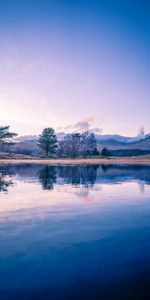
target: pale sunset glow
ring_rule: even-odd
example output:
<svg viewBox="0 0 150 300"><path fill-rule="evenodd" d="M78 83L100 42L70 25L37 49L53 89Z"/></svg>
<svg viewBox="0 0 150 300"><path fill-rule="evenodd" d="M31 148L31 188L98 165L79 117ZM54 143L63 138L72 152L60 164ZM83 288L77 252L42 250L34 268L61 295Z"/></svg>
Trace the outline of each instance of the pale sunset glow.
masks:
<svg viewBox="0 0 150 300"><path fill-rule="evenodd" d="M6 221L6 218L9 222L12 220L24 220L33 218L36 219L43 219L51 214L52 214L53 218L60 219L58 218L64 219L68 218L68 214L75 217L81 214L84 208L84 213L90 214L98 209L101 211L110 205L117 206L119 201L120 205L129 205L132 198L132 190L134 190L134 194L140 202L140 197L143 197L139 184L136 182L127 182L114 185L102 184L98 184L94 187L92 189L81 186L77 188L73 187L70 185L61 186L63 185L56 185L54 190L48 191L43 192L40 185L35 181L30 181L27 179L20 182L20 178L15 178L13 183L16 188L15 194L12 186L12 191L11 195L7 194L2 198L0 209L0 222ZM144 191L144 199L148 199L150 190L150 187L146 185ZM119 197L121 194L122 195L121 204ZM32 194L29 192L32 188ZM36 210L35 207L35 202L36 204ZM18 194L16 195L16 190Z"/></svg>
<svg viewBox="0 0 150 300"><path fill-rule="evenodd" d="M150 298L150 160L150 0L0 0L0 300L146 300Z"/></svg>
<svg viewBox="0 0 150 300"><path fill-rule="evenodd" d="M149 5L147 1L137 1L136 6L134 1L38 1L33 0L29 1L6 0L0 2L0 119L2 124L9 124L19 135L32 134L39 134L44 127L51 126L55 128L70 126L92 115L96 119L94 127L99 127L103 133L116 133L130 135L136 135L140 126L144 126L146 132L150 132L149 118L150 102L150 65L149 61L150 45L150 30Z"/></svg>

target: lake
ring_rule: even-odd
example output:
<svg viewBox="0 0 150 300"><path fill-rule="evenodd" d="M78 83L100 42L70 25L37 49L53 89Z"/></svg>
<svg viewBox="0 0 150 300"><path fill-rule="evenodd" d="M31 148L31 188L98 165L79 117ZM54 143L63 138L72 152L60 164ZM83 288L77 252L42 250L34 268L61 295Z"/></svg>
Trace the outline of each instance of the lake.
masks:
<svg viewBox="0 0 150 300"><path fill-rule="evenodd" d="M60 300L91 299L106 300L150 299L150 166L110 166L100 165L58 166L23 164L15 165L0 165L0 300L22 300L39 299Z"/></svg>

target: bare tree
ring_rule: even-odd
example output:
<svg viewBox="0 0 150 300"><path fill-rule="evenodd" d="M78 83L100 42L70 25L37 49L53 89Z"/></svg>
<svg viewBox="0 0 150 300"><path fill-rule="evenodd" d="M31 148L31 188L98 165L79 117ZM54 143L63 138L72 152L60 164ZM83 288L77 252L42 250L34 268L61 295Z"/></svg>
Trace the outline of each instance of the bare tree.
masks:
<svg viewBox="0 0 150 300"><path fill-rule="evenodd" d="M96 138L95 137L94 133L89 133L91 132L88 131L84 132L81 136L81 151L82 155L86 157L88 155L92 155L94 150L97 146Z"/></svg>
<svg viewBox="0 0 150 300"><path fill-rule="evenodd" d="M94 134L89 132L90 131L87 131L82 134L78 133L67 134L62 141L59 142L57 154L62 157L70 157L74 158L78 156L82 156L86 157L88 155L92 155L94 150L96 147L96 139Z"/></svg>

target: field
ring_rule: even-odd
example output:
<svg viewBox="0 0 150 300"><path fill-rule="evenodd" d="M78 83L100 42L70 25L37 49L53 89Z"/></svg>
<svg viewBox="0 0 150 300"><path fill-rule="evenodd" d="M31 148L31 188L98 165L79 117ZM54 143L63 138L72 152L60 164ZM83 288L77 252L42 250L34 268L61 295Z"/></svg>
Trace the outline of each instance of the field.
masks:
<svg viewBox="0 0 150 300"><path fill-rule="evenodd" d="M0 158L0 163L3 164L12 164L25 163L29 164L30 163L47 164L56 165L65 165L72 164L70 165L85 164L93 164L118 165L122 164L127 165L140 165L138 164L146 165L150 165L150 155L126 157L111 157L103 158L105 157L91 158L77 158L73 159L69 158L58 158L52 159L34 158L30 156L22 155L13 155L13 156L6 154L2 155L1 153Z"/></svg>

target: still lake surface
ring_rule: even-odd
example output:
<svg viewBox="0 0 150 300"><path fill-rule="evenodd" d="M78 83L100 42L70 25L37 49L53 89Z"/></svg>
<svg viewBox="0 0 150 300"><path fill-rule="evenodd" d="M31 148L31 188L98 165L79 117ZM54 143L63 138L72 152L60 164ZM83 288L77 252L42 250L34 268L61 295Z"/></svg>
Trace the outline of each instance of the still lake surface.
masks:
<svg viewBox="0 0 150 300"><path fill-rule="evenodd" d="M97 299L99 300L150 299L150 166L105 166L101 165L79 166L55 166L19 164L21 165L0 165L0 300L28 300L32 299L53 300Z"/></svg>

